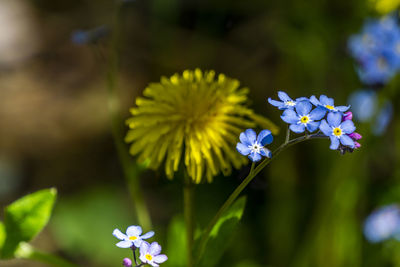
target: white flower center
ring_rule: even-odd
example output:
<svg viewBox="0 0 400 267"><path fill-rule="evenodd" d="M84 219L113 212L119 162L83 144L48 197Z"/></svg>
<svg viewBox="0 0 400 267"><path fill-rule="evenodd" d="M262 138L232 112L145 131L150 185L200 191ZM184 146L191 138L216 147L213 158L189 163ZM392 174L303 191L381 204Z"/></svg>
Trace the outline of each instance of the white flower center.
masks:
<svg viewBox="0 0 400 267"><path fill-rule="evenodd" d="M293 101L289 100L285 102L285 105L288 106L294 106L297 104Z"/></svg>
<svg viewBox="0 0 400 267"><path fill-rule="evenodd" d="M263 147L262 145L257 142L256 142L253 144L248 146L249 149L251 149L251 153L258 153L258 155Z"/></svg>

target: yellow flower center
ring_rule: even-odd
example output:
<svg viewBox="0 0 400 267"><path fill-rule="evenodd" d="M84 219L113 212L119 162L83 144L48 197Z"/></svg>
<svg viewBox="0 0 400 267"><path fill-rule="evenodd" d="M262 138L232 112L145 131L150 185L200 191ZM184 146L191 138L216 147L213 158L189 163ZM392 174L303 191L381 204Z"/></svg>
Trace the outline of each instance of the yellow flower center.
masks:
<svg viewBox="0 0 400 267"><path fill-rule="evenodd" d="M338 137L342 135L342 130L338 127L337 127L333 129L333 134Z"/></svg>
<svg viewBox="0 0 400 267"><path fill-rule="evenodd" d="M153 257L151 256L153 255L147 254L146 253L145 258L149 261L151 261Z"/></svg>
<svg viewBox="0 0 400 267"><path fill-rule="evenodd" d="M308 116L302 116L300 120L302 124L303 122L304 124L309 122L310 120Z"/></svg>
<svg viewBox="0 0 400 267"><path fill-rule="evenodd" d="M291 100L287 101L284 103L288 106L295 106L295 102L293 101L289 101Z"/></svg>
<svg viewBox="0 0 400 267"><path fill-rule="evenodd" d="M137 237L135 236L130 236L129 239L133 241L137 239Z"/></svg>
<svg viewBox="0 0 400 267"><path fill-rule="evenodd" d="M333 110L335 108L333 106L329 105L325 105L326 108L330 110Z"/></svg>

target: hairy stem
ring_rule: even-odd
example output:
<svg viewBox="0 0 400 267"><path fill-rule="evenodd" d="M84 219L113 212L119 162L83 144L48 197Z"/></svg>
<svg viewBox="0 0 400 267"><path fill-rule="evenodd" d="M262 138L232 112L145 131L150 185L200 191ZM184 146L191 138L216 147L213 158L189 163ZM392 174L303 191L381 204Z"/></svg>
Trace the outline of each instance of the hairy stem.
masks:
<svg viewBox="0 0 400 267"><path fill-rule="evenodd" d="M328 138L325 136L319 133L311 135L307 134L303 136L290 140L284 143L275 150L272 154L272 158L267 158L262 161L255 169L252 168L250 172L246 178L242 182L231 194L225 202L218 211L214 217L210 222L203 234L199 244L199 253L197 254L196 263L198 263L201 257L204 252L207 242L209 238L209 234L224 212L230 207L240 194L252 180L255 176L285 149L293 145L307 140L319 138Z"/></svg>

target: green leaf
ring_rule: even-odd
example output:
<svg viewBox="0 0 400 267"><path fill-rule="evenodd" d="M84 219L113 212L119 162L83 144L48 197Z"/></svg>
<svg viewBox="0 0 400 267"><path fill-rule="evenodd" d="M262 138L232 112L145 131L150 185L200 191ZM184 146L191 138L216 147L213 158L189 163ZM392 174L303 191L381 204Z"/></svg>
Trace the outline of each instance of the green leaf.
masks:
<svg viewBox="0 0 400 267"><path fill-rule="evenodd" d="M20 242L27 242L33 239L38 234L39 234L46 225L48 223L57 194L56 188L41 190L23 197L17 200L5 208L4 221L6 236L1 255L1 258L12 258Z"/></svg>
<svg viewBox="0 0 400 267"><path fill-rule="evenodd" d="M5 227L3 222L0 222L0 253L1 255L2 247L3 247L6 236Z"/></svg>
<svg viewBox="0 0 400 267"><path fill-rule="evenodd" d="M167 241L168 241L165 253L168 257L168 261L167 261L162 265L168 267L168 266L175 267L183 267L187 266L187 253L185 225L184 220L182 215L178 215L173 218L170 223L168 227Z"/></svg>
<svg viewBox="0 0 400 267"><path fill-rule="evenodd" d="M214 266L218 263L224 252L227 249L230 242L233 237L233 233L239 222L243 214L246 202L246 197L241 197L222 215L211 231L209 240L208 240L206 248L198 266L201 267L209 267Z"/></svg>

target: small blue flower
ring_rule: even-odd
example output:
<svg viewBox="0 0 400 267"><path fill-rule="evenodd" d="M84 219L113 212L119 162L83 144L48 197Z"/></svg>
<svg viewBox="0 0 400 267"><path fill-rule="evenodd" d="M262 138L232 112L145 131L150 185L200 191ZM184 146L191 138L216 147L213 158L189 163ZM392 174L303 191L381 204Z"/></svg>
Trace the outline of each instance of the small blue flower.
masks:
<svg viewBox="0 0 400 267"><path fill-rule="evenodd" d="M310 132L317 130L320 124L320 120L326 115L326 111L323 107L318 107L312 110L312 104L308 101L301 101L296 104L295 110L288 109L284 111L281 117L283 121L290 124L290 130L296 133L302 133L306 129Z"/></svg>
<svg viewBox="0 0 400 267"><path fill-rule="evenodd" d="M330 112L345 112L351 107L349 106L334 106L334 102L333 98L330 98L324 95L321 95L319 101L314 95L310 97L310 102L314 105L318 107L322 107L326 110Z"/></svg>
<svg viewBox="0 0 400 267"><path fill-rule="evenodd" d="M154 267L158 267L161 263L165 262L168 258L165 254L160 254L162 249L160 245L156 242L154 242L150 244L148 242L144 241L143 241L140 247L140 254L139 258L142 262L142 264L148 264Z"/></svg>
<svg viewBox="0 0 400 267"><path fill-rule="evenodd" d="M381 55L376 56L371 56L361 65L357 68L357 72L360 79L364 84L369 85L380 85L388 83L392 79L396 73L398 69L396 65L398 63L393 60L389 60L389 58Z"/></svg>
<svg viewBox="0 0 400 267"><path fill-rule="evenodd" d="M294 108L299 101L301 101L308 100L308 99L304 97L298 98L296 100L292 100L286 93L282 91L278 91L278 96L281 101L273 100L270 98L268 98L268 102L272 105L279 108L281 110L290 109L294 109Z"/></svg>
<svg viewBox="0 0 400 267"><path fill-rule="evenodd" d="M381 208L371 213L366 219L364 225L364 235L371 243L375 243L383 241L391 238L395 238L399 239L400 229L400 210L398 206L393 204Z"/></svg>
<svg viewBox="0 0 400 267"><path fill-rule="evenodd" d="M272 154L268 149L263 146L272 143L273 137L269 130L264 130L260 132L258 137L253 129L247 129L246 131L241 133L239 138L241 142L237 143L236 147L239 153L250 158L254 162L260 161L263 155L265 157L271 158Z"/></svg>
<svg viewBox="0 0 400 267"><path fill-rule="evenodd" d="M353 139L348 135L354 132L356 128L355 129L354 123L350 120L346 120L342 122L342 114L337 112L330 112L327 117L327 121L323 119L319 127L324 134L330 138L331 142L330 149L334 150L338 150L340 143L344 146L349 147L353 149L355 148L355 143Z"/></svg>
<svg viewBox="0 0 400 267"><path fill-rule="evenodd" d="M356 91L350 95L348 101L352 108L352 112L354 116L356 121L363 122L370 120L375 113L376 109L377 101L377 94L372 90L359 90L357 91Z"/></svg>
<svg viewBox="0 0 400 267"><path fill-rule="evenodd" d="M144 239L146 239L150 238L155 235L153 231L151 231L141 236L142 232L142 228L139 226L129 226L126 231L126 234L124 234L118 229L113 230L113 235L121 241L115 245L121 248L129 248L133 246L136 247L140 247L140 246Z"/></svg>

